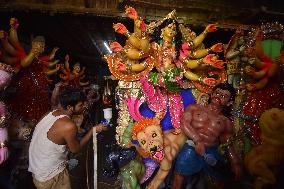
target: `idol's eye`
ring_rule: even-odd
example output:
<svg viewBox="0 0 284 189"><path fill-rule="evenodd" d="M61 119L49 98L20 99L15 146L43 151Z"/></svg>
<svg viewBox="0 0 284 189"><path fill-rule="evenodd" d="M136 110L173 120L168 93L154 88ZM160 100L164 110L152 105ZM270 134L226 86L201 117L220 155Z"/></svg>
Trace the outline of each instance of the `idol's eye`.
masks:
<svg viewBox="0 0 284 189"><path fill-rule="evenodd" d="M143 139L140 143L143 145L146 143L145 139L144 141Z"/></svg>
<svg viewBox="0 0 284 189"><path fill-rule="evenodd" d="M156 135L158 134L154 133L152 134L152 138L154 138L158 136Z"/></svg>

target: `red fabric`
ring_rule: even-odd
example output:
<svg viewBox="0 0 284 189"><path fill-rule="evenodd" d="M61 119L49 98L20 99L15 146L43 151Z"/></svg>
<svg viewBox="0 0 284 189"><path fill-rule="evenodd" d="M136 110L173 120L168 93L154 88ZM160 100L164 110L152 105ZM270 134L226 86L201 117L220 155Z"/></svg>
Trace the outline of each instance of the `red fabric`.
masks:
<svg viewBox="0 0 284 189"><path fill-rule="evenodd" d="M69 80L69 87L72 88L76 88L81 89L82 88L80 84L80 76L79 75L77 76L74 77L76 78Z"/></svg>
<svg viewBox="0 0 284 189"><path fill-rule="evenodd" d="M21 60L22 60L27 56L25 51L21 45L22 44L18 43L15 45L16 53L16 57L15 55L16 61L16 62L10 65L16 70L20 70L21 68Z"/></svg>
<svg viewBox="0 0 284 189"><path fill-rule="evenodd" d="M266 72L266 76L267 78L267 74L273 63L273 60L269 57L265 55L262 59L262 60L264 63L264 67L261 69L264 70Z"/></svg>
<svg viewBox="0 0 284 189"><path fill-rule="evenodd" d="M16 88L16 93L10 98L8 103L10 104L12 111L27 120L34 120L38 121L46 112L50 110L50 101L48 93L48 84L46 76L44 72L44 66L42 65L42 61L38 60L39 59L35 59L30 66L26 68L22 68L22 69L17 76L15 80L14 84Z"/></svg>
<svg viewBox="0 0 284 189"><path fill-rule="evenodd" d="M243 112L247 115L248 115L259 118L264 111L269 109L272 108L277 108L284 109L284 91L282 86L284 86L284 66L282 65L281 64L279 71L280 72L278 77L271 78L269 82L265 88L263 89L251 92L249 94L247 97L245 104L243 108ZM255 124L247 122L246 124L251 130L251 138L253 138L253 142L260 143L260 129L258 124ZM271 66L271 64L267 62L267 66Z"/></svg>
<svg viewBox="0 0 284 189"><path fill-rule="evenodd" d="M41 56L40 59L41 61L48 62L50 61L50 57L47 55L45 56Z"/></svg>
<svg viewBox="0 0 284 189"><path fill-rule="evenodd" d="M25 51L20 44L21 43L17 43L15 47L17 52L17 55L16 56L21 60L22 60L27 56Z"/></svg>

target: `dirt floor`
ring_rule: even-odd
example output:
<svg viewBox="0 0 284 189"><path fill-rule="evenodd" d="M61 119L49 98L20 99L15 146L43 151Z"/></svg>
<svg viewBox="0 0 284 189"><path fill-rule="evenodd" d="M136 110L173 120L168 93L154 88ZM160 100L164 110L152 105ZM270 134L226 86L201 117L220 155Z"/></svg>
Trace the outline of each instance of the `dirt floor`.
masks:
<svg viewBox="0 0 284 189"><path fill-rule="evenodd" d="M69 171L72 185L72 189L94 189L93 168L93 145L91 141L80 153L72 155L70 157L78 160L78 165L74 168ZM98 184L98 189L121 189L121 183L114 178L113 179L107 178L103 176L103 170L106 166L105 158L109 150L108 145L115 141L115 128L113 127L108 131L98 135ZM5 186L1 185L1 180L5 182L5 183L9 183L9 178L4 176L1 172L9 173L9 171L6 171L0 167L0 185L0 189L35 189L32 182L32 176L27 170L27 166L22 166L19 172L13 172L14 178L16 177L17 182L16 187L12 188ZM182 189L215 189L216 187L207 183L211 180L203 174L199 174L191 178L187 178L191 184L195 184L195 187L187 186ZM251 180L248 175L244 175L241 182L232 181L226 186L222 189L253 189L253 186ZM280 180L276 185L267 187L262 189L283 189L284 183L284 179ZM15 161L12 156L9 162L10 166L14 166L16 161L18 165L20 161L23 165L27 164L26 159L20 160ZM162 189L170 189L170 184L166 187L162 187ZM282 171L279 178L281 178L284 176ZM27 143L24 148L26 150L28 145ZM168 179L169 181L172 179Z"/></svg>

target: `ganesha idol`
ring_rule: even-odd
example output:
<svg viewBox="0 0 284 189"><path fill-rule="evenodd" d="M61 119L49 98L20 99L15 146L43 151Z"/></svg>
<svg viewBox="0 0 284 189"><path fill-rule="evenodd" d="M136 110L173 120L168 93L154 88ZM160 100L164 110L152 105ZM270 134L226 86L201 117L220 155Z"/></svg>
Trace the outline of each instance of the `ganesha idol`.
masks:
<svg viewBox="0 0 284 189"><path fill-rule="evenodd" d="M8 150L7 146L8 138L7 124L7 120L9 117L9 113L8 113L6 105L5 106L4 102L0 101L0 164L2 164L8 157ZM13 73L13 69L8 65L1 63L0 64L0 86L1 92L9 85Z"/></svg>

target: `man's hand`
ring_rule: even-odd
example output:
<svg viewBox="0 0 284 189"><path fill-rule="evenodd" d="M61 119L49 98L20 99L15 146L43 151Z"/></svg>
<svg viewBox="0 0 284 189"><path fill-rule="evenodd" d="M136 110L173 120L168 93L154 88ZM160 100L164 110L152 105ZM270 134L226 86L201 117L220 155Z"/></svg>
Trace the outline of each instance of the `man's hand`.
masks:
<svg viewBox="0 0 284 189"><path fill-rule="evenodd" d="M99 124L95 126L96 132L99 133L103 131L109 130L107 129L109 128L105 125L103 124Z"/></svg>

